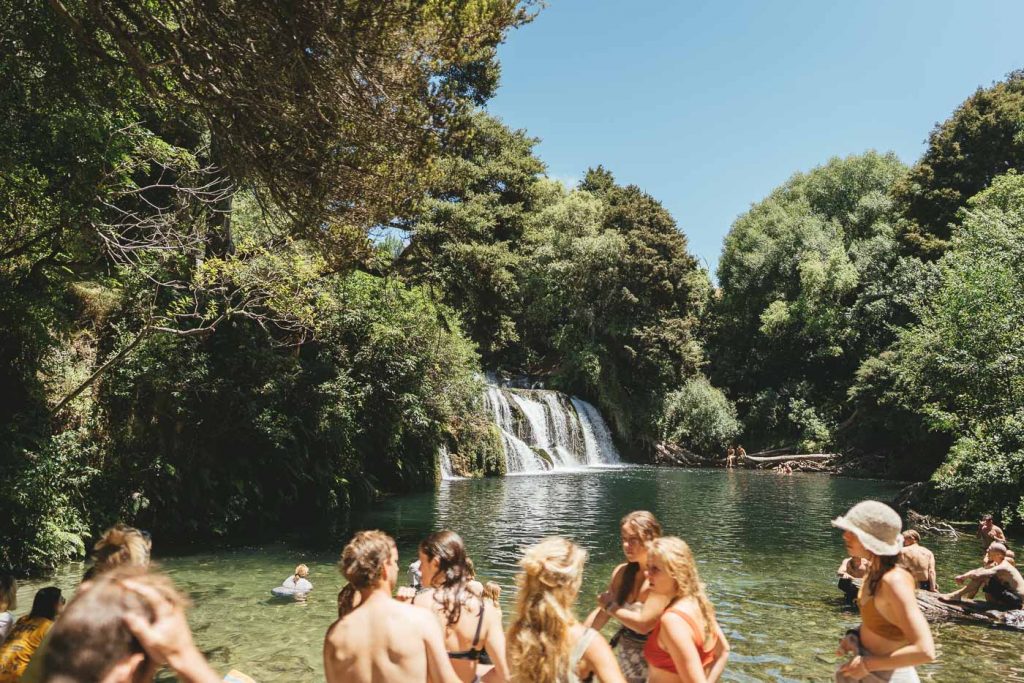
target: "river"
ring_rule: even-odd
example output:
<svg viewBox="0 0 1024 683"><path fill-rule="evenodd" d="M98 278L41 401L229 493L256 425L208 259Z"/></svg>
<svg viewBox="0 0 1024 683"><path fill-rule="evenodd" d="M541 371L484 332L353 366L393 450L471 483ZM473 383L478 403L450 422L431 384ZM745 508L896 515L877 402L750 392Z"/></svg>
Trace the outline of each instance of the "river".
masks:
<svg viewBox="0 0 1024 683"><path fill-rule="evenodd" d="M840 534L828 521L863 498L890 499L899 487L895 483L804 474L784 476L769 472L628 467L479 480L445 481L438 491L389 499L355 520L359 528L382 528L397 538L403 567L415 558L415 544L430 531L450 527L463 535L481 576L501 583L508 616L520 548L550 534L563 534L582 544L590 554L578 611L584 616L621 556L616 521L629 510L646 509L654 511L668 531L691 543L710 596L733 648L724 681L830 681L838 636L859 621L856 612L842 605L833 574L844 554ZM335 596L342 583L335 565L345 539L337 538L320 550L276 544L156 558L195 604L190 616L197 642L221 672L235 667L259 681L322 681L321 641L336 612ZM977 625L934 625L940 660L921 671L923 681L1024 681L1020 634ZM940 589L952 590L953 576L976 565L981 555L976 539L949 540L925 536L924 543L937 555ZM282 604L269 599L269 589L279 584L300 561L310 565L315 591L307 603ZM27 582L19 592L20 614L28 608L33 590L50 582L70 590L81 575L82 565L70 565L47 582Z"/></svg>

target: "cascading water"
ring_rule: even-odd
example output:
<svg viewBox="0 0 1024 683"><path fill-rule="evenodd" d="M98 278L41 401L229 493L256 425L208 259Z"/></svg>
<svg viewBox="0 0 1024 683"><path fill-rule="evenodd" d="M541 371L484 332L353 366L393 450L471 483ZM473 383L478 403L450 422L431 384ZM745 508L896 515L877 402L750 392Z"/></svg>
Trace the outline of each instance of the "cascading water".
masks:
<svg viewBox="0 0 1024 683"><path fill-rule="evenodd" d="M546 470L621 463L620 457L611 438L610 431L596 408L583 400L569 397L556 391L502 388L492 384L487 386L487 403L503 438L508 473L513 474Z"/></svg>

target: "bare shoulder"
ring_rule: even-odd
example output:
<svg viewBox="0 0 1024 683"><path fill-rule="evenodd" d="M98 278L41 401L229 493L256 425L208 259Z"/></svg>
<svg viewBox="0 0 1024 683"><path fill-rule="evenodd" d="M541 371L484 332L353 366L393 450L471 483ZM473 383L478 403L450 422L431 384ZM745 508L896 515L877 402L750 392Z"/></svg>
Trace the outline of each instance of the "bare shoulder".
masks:
<svg viewBox="0 0 1024 683"><path fill-rule="evenodd" d="M897 566L883 575L880 582L881 586L894 591L908 588L912 591L916 589L916 583L913 576L908 570L901 566Z"/></svg>
<svg viewBox="0 0 1024 683"><path fill-rule="evenodd" d="M611 588L619 585L623 579L625 571L628 566L628 563L621 563L614 568L610 583Z"/></svg>

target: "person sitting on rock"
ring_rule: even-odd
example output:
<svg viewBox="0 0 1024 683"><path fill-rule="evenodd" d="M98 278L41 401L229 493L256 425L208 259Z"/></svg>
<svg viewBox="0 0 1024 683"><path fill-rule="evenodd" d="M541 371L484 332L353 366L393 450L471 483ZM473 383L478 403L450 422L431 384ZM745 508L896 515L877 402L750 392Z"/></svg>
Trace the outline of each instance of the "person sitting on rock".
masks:
<svg viewBox="0 0 1024 683"><path fill-rule="evenodd" d="M731 445L727 450L726 464L727 468L734 468L736 460L735 450Z"/></svg>
<svg viewBox="0 0 1024 683"><path fill-rule="evenodd" d="M859 586L853 582L856 579L863 579L867 574L869 570L869 565L866 559L854 556L843 560L836 573L839 578L838 586L845 596L847 604L854 604L856 600L859 590Z"/></svg>
<svg viewBox="0 0 1024 683"><path fill-rule="evenodd" d="M743 446L739 445L737 449L737 455L738 459L742 460L746 458L747 454Z"/></svg>
<svg viewBox="0 0 1024 683"><path fill-rule="evenodd" d="M980 521L977 532L977 536L981 539L983 547L987 549L992 543L996 542L1006 544L1007 540L1003 531L999 526L995 525L991 514L985 514Z"/></svg>
<svg viewBox="0 0 1024 683"><path fill-rule="evenodd" d="M926 548L920 545L920 534L915 530L908 530L903 532L904 545L900 553L898 564L908 570L914 577L919 589L932 592L937 592L935 564L934 554Z"/></svg>
<svg viewBox="0 0 1024 683"><path fill-rule="evenodd" d="M951 602L969 600L975 596L979 589L983 589L987 600L996 608L1002 610L1018 610L1024 608L1024 577L1006 558L1007 548L1003 543L995 542L989 546L987 554L991 564L954 577L958 584L967 583L963 587L951 593L940 596L941 600Z"/></svg>

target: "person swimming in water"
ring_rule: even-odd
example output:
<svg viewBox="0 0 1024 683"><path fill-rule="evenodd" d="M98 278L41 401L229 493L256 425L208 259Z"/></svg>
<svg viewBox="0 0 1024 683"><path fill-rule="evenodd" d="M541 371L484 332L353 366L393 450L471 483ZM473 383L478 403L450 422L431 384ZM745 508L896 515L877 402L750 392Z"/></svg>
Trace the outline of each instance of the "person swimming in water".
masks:
<svg viewBox="0 0 1024 683"><path fill-rule="evenodd" d="M282 582L282 587L290 589L297 592L310 592L313 588L313 584L308 580L309 572L308 566L304 564L300 564L295 568L294 573Z"/></svg>

